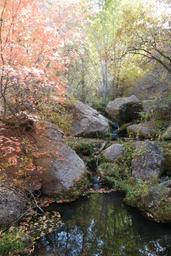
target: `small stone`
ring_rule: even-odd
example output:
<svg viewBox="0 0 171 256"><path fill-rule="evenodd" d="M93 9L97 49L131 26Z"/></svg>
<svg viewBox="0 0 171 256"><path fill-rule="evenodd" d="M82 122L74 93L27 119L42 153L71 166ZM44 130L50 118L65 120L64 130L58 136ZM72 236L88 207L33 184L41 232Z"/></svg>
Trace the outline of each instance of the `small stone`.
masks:
<svg viewBox="0 0 171 256"><path fill-rule="evenodd" d="M112 162L114 162L123 156L124 152L124 148L122 144L114 144L112 145L103 151L103 156L108 160Z"/></svg>

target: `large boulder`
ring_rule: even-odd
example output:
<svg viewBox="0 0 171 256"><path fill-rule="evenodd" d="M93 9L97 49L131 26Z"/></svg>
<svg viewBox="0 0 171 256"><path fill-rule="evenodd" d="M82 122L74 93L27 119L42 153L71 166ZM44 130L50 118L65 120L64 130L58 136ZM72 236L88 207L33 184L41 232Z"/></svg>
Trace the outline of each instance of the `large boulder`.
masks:
<svg viewBox="0 0 171 256"><path fill-rule="evenodd" d="M106 113L114 120L120 123L124 123L129 122L139 117L139 113L143 110L143 108L142 104L136 96L133 95L129 97L116 98L114 101L109 102L106 108Z"/></svg>
<svg viewBox="0 0 171 256"><path fill-rule="evenodd" d="M134 200L130 200L132 199L128 197L127 196L125 201L130 205L135 207L142 211L144 215L150 219L155 220L155 221L164 223L171 222L171 180L169 180L155 185L151 187L150 187L143 193L135 195Z"/></svg>
<svg viewBox="0 0 171 256"><path fill-rule="evenodd" d="M162 137L164 140L171 140L171 126L169 126L165 132Z"/></svg>
<svg viewBox="0 0 171 256"><path fill-rule="evenodd" d="M108 133L110 128L108 120L102 115L94 109L87 105L79 101L75 103L73 107L73 115L72 132L74 136L78 136L93 137L100 135L104 135Z"/></svg>
<svg viewBox="0 0 171 256"><path fill-rule="evenodd" d="M152 187L147 194L143 195L142 200L141 198L141 203L146 211L147 212L147 216L152 217L154 220L162 222L171 222L171 180L169 180Z"/></svg>
<svg viewBox="0 0 171 256"><path fill-rule="evenodd" d="M22 193L17 191L16 190L4 185L0 184L0 226L6 227L9 226L19 219L20 217L24 212L26 204L26 201Z"/></svg>
<svg viewBox="0 0 171 256"><path fill-rule="evenodd" d="M110 161L113 162L117 161L117 160L123 156L124 152L124 146L121 144L112 144L112 145L103 151L103 153L102 153L105 158Z"/></svg>
<svg viewBox="0 0 171 256"><path fill-rule="evenodd" d="M81 189L85 189L84 185L86 186L83 181L86 175L86 167L84 163L76 153L75 151L65 144L62 137L62 133L60 132L56 126L49 123L44 123L43 125L39 125L39 128L37 128L37 146L39 150L39 155L44 157L37 158L37 163L40 167L42 171L41 179L42 187L42 192L44 195L57 197L60 198L68 197L72 196L71 191L78 193L82 193L79 190L80 183L82 187ZM73 191L77 189L79 191Z"/></svg>
<svg viewBox="0 0 171 256"><path fill-rule="evenodd" d="M155 137L156 135L156 131L153 123L149 121L147 122L137 124L133 124L127 127L127 132L129 136L129 137L133 137L143 139L150 139Z"/></svg>
<svg viewBox="0 0 171 256"><path fill-rule="evenodd" d="M149 181L153 178L159 178L163 171L164 159L163 153L162 152L156 143L147 140L143 142L137 141L135 151L132 162L132 176L138 179Z"/></svg>

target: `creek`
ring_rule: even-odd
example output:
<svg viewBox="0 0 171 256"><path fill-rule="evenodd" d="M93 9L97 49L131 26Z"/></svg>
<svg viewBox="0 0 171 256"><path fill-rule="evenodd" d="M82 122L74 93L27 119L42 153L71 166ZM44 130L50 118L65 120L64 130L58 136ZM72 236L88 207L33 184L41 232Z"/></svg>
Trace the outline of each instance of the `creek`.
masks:
<svg viewBox="0 0 171 256"><path fill-rule="evenodd" d="M53 233L42 238L39 243L36 251L35 256L171 256L171 226L154 223L147 220L138 212L124 205L123 198L119 193L101 194L95 193L71 203L54 206L52 210L58 210L61 214L64 225Z"/></svg>

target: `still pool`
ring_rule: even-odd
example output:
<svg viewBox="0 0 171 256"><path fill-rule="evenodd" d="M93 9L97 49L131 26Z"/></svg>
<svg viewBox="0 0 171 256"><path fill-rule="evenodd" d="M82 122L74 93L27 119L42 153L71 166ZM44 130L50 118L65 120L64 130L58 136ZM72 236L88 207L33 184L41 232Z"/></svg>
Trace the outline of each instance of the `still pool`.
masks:
<svg viewBox="0 0 171 256"><path fill-rule="evenodd" d="M35 256L171 256L171 226L169 225L156 224L145 219L137 212L127 207L123 203L122 196L117 193L113 193L109 194L92 194L82 199L72 203L55 207L61 213L64 224L63 227L57 230L53 233L41 239L36 252Z"/></svg>

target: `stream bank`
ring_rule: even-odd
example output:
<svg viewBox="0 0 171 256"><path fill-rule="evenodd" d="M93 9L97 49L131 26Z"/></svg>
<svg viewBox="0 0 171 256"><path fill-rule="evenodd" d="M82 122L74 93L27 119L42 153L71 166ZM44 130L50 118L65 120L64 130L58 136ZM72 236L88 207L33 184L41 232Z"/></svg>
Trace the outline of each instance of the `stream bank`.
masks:
<svg viewBox="0 0 171 256"><path fill-rule="evenodd" d="M117 140L112 140L116 131L113 132L113 122L102 116L96 111L84 104L76 105L75 114L75 123L81 125L82 131L80 137L64 136L63 132L54 124L39 120L34 123L31 133L27 133L27 144L25 138L25 133L21 138L19 126L15 131L16 140L22 145L22 151L18 151L18 159L24 159L29 157L24 174L18 176L21 164L15 168L15 172L12 164L7 167L6 178L11 178L11 172L14 175L13 180L20 179L20 184L25 184L22 187L27 205L23 205L18 215L17 203L15 209L13 206L13 200L8 195L14 195L15 190L8 187L2 198L2 204L8 203L8 208L13 207L12 213L15 220L15 215L18 221L16 223L20 222L20 216L26 215L23 211L29 207L29 200L32 203L31 208L39 212L46 203L57 202L62 203L75 200L91 191L94 184L96 191L101 188L100 192L117 190L125 193L124 202L131 206L137 208L147 217L158 222L171 222L171 202L170 197L171 193L170 166L170 143L159 137L151 137L146 140L146 131L150 136L154 135L148 131L146 126L138 125L134 134L129 137L123 137L128 135L128 126L138 123L140 119L132 120L134 117L134 104L139 110L140 104L134 96L128 99L120 99L111 106L116 108L116 116L121 114L127 109L131 118L126 120L128 121L116 127L117 131ZM42 230L38 230L38 235L33 236L34 243L41 237L45 237L47 233L52 233L56 228L56 224L60 223L60 215L57 216L57 221L50 223L50 216L46 217L41 212L40 221L35 220L36 226L41 226ZM11 134L15 130L9 127L2 128L6 136L10 129ZM31 216L25 226L28 226L30 222L34 231L34 224ZM6 225L10 226L12 219L8 217L6 220ZM30 161L35 172L30 175ZM0 214L5 217L4 208L2 207ZM49 225L42 225L44 217ZM103 128L100 133L100 136L98 132L99 126ZM130 99L136 101L132 103L130 108ZM19 242L22 241L22 233L21 233ZM18 193L15 197L18 203ZM31 234L32 239L32 230L28 230ZM41 172L37 172L39 166ZM35 215L35 211L33 211L33 219ZM141 114L137 113L136 118ZM124 115L128 115L127 110ZM29 196L25 193L29 191ZM6 236L2 234L3 239ZM107 131L110 126L111 130ZM123 107L126 103L127 107ZM141 134L139 132L142 127ZM103 129L103 136L101 133Z"/></svg>
<svg viewBox="0 0 171 256"><path fill-rule="evenodd" d="M91 194L72 203L55 206L51 206L51 209L59 211L65 224L54 232L42 238L41 239L36 249L34 256L84 256L82 255L91 256L115 256L113 255L122 256L162 256L171 256L171 226L162 225L151 222L145 219L136 211L126 206L123 202L123 195L116 192L115 193L105 194Z"/></svg>

